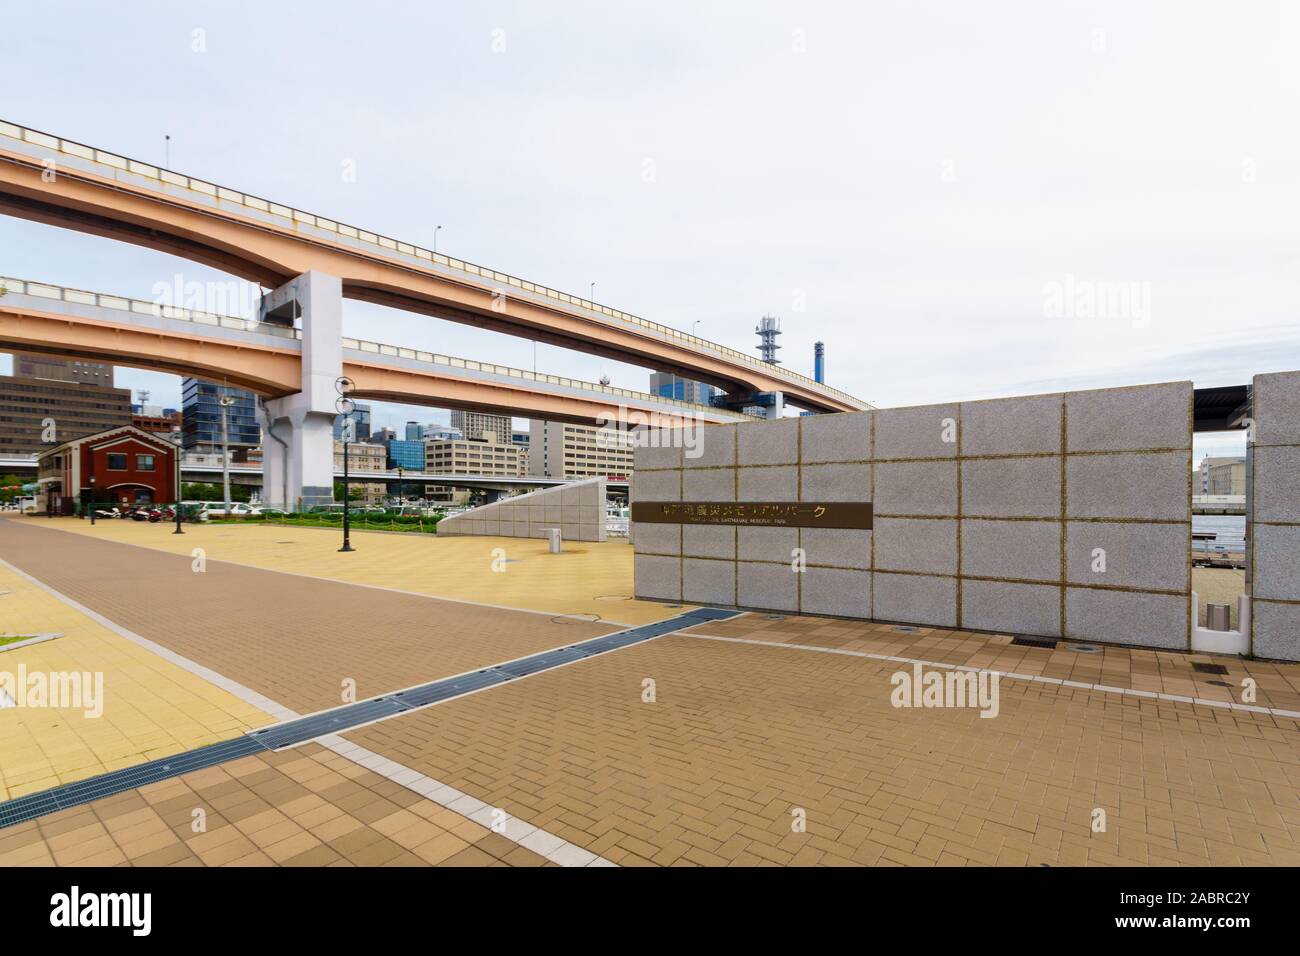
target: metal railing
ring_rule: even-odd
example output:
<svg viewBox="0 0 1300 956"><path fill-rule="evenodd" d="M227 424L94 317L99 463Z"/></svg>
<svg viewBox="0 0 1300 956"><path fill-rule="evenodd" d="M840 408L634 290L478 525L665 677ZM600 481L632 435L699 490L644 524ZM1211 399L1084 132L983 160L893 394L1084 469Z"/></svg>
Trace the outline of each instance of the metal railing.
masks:
<svg viewBox="0 0 1300 956"><path fill-rule="evenodd" d="M683 345L761 370L765 374L838 399L851 406L870 408L868 403L798 373L764 362L760 358L637 316L498 271L274 202L72 141L0 120L0 135L104 165L116 170L155 180L161 184L188 189L215 200L229 202L287 220L290 226L307 225L365 244L388 253L396 252L471 276L475 276L541 296L652 332L665 341Z"/></svg>
<svg viewBox="0 0 1300 956"><path fill-rule="evenodd" d="M12 293L206 325L298 340L303 336L301 330L258 321L163 305L159 303L0 276L0 290ZM644 392L457 357L348 337L342 337L343 348L369 354L402 358L439 366L484 372L523 380L585 390L642 401L651 401L698 412L704 410L716 415L733 416L740 421L751 417L744 414Z"/></svg>
<svg viewBox="0 0 1300 956"><path fill-rule="evenodd" d="M0 288L13 293L158 317L191 322L198 324L291 338L300 337L296 330L247 319L164 305L160 303L69 288L7 277L0 277Z"/></svg>

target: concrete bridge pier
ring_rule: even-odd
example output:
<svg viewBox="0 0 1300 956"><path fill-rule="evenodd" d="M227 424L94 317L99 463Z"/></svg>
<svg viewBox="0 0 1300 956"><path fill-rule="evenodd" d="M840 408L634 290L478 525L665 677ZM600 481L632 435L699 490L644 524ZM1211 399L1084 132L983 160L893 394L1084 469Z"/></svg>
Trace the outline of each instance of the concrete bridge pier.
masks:
<svg viewBox="0 0 1300 956"><path fill-rule="evenodd" d="M262 322L302 328L302 371L301 392L263 402L263 427L268 433L263 445L263 502L291 510L333 503L333 431L338 393L334 384L342 374L341 307L343 286L339 277L313 271L301 275L263 297L259 317Z"/></svg>

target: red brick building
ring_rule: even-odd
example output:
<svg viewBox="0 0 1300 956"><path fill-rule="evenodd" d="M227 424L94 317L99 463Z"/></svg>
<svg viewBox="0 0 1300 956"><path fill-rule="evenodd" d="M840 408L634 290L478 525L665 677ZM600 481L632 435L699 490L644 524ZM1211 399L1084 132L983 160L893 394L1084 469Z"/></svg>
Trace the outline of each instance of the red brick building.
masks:
<svg viewBox="0 0 1300 956"><path fill-rule="evenodd" d="M37 457L37 475L41 488L38 500L42 507L54 500L81 502L94 501L123 506L176 502L175 475L177 447L172 442L132 426L121 426L72 440L44 451Z"/></svg>

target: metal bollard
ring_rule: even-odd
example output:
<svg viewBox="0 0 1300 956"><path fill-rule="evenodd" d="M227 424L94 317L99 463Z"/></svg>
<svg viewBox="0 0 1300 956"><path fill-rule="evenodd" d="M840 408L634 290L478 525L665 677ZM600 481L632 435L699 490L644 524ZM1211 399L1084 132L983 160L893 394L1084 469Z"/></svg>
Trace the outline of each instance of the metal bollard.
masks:
<svg viewBox="0 0 1300 956"><path fill-rule="evenodd" d="M562 553L562 528L549 528L545 529L547 533L549 541L549 553L554 554L558 554Z"/></svg>
<svg viewBox="0 0 1300 956"><path fill-rule="evenodd" d="M1207 630L1224 631L1229 631L1231 618L1230 605L1223 604L1206 603L1206 626Z"/></svg>

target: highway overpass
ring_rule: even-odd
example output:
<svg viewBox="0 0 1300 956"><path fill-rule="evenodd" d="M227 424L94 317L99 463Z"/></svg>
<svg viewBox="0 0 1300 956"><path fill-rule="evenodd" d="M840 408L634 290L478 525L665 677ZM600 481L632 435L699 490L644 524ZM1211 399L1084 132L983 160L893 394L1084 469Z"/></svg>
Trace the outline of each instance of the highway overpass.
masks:
<svg viewBox="0 0 1300 956"><path fill-rule="evenodd" d="M869 403L759 358L589 300L328 218L32 129L0 121L0 213L108 237L170 253L275 288L311 272L338 278L342 296L517 335L714 383L730 393L780 392L789 403L809 410L828 412L865 409Z"/></svg>
<svg viewBox="0 0 1300 956"><path fill-rule="evenodd" d="M0 349L43 351L223 382L272 398L293 394L302 388L302 330L281 325L212 314L14 278L0 278ZM375 342L342 337L342 373L354 382L354 397L424 406L485 410L507 415L590 424L626 420L627 412L639 413L648 425L672 427L686 423L719 423L746 420L745 414L616 387Z"/></svg>

